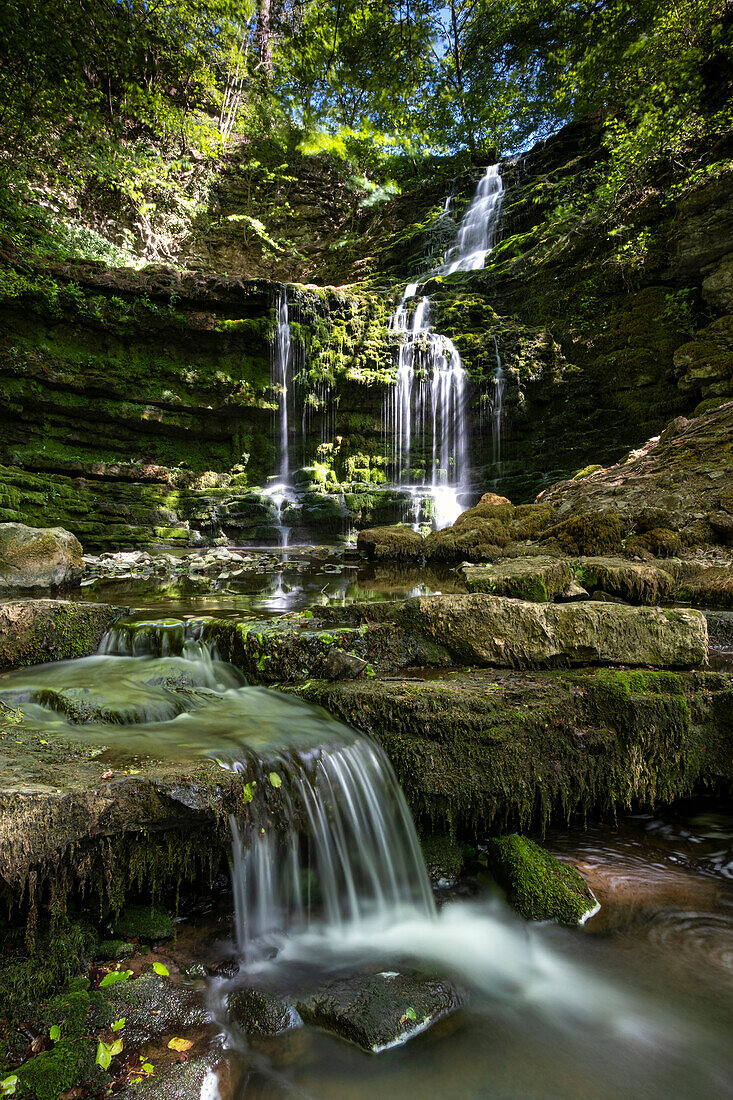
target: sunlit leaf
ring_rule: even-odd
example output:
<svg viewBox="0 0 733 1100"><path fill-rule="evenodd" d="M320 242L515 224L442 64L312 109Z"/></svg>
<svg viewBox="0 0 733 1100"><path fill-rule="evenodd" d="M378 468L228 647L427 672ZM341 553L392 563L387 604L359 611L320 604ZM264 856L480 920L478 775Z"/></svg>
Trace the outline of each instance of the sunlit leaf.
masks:
<svg viewBox="0 0 733 1100"><path fill-rule="evenodd" d="M175 1037L168 1042L168 1048L180 1052L188 1051L193 1045L192 1041L187 1040Z"/></svg>

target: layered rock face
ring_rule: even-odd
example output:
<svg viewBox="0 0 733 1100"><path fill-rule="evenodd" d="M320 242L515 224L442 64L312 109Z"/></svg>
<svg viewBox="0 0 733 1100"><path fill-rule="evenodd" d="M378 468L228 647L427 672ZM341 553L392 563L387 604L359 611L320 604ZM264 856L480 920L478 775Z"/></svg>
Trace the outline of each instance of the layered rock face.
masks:
<svg viewBox="0 0 733 1100"><path fill-rule="evenodd" d="M67 526L89 546L139 545L224 537L233 542L277 541L272 503L257 492L278 469L276 415L281 395L271 373L283 284L245 276L269 272L236 242L242 196L235 163L227 163L211 213L188 242L184 262L228 270L227 276L154 268L108 272L92 264L57 264L35 272L13 272L4 285L0 371L8 408L0 436L0 519ZM729 297L731 178L694 185L663 207L652 185L646 208L631 211L628 221L644 244L629 272L594 230L559 241L546 217L559 197L579 194L603 155L598 132L591 125L570 127L520 160L503 165L505 196L500 240L484 271L427 279L434 328L454 341L469 376L467 427L474 486L492 483L516 501L530 500L541 487L593 464L610 464L682 414L689 416L701 401L718 403L731 394ZM288 523L299 538L318 530L333 538L349 529L403 519L409 501L398 496L382 505L376 491L392 474L392 443L384 413L395 383L398 337L387 326L405 279L429 270L454 231L477 179L463 170L456 180L453 220L444 218L442 176L416 182L384 209L357 215L370 257L349 253L352 275L367 271L373 283L351 290L288 287L293 355L288 433L291 469L305 469L301 487L314 495ZM326 230L309 252L304 240L302 270L317 279L329 279L342 262L327 233L337 233L343 194L333 203L322 194L325 177L337 192L343 183L309 161L297 190L308 227L320 218ZM424 475L427 450L415 440L416 475ZM503 369L503 407L497 407L497 361Z"/></svg>

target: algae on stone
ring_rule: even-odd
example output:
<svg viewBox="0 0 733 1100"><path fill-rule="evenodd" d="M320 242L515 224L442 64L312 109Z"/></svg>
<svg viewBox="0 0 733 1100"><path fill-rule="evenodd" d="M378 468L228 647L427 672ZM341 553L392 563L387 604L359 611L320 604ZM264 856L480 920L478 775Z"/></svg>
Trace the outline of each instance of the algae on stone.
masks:
<svg viewBox="0 0 733 1100"><path fill-rule="evenodd" d="M517 834L493 838L486 843L487 864L498 883L506 890L509 903L528 920L553 920L561 924L578 925L597 906L594 897L576 869L560 861L527 837Z"/></svg>

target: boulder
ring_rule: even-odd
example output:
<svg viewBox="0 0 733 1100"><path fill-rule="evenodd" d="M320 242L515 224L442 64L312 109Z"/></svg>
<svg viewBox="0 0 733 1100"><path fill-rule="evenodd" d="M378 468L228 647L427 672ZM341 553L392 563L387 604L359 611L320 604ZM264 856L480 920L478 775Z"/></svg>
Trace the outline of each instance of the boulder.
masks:
<svg viewBox="0 0 733 1100"><path fill-rule="evenodd" d="M371 560L401 560L416 561L424 555L423 536L406 526L391 526L364 530L359 532L357 539L357 548Z"/></svg>
<svg viewBox="0 0 733 1100"><path fill-rule="evenodd" d="M599 591L631 603L649 605L673 600L676 592L676 585L673 575L658 565L635 563L616 558L592 557L584 557L579 559L576 565L576 577L584 587L593 594Z"/></svg>
<svg viewBox="0 0 733 1100"><path fill-rule="evenodd" d="M574 925L580 924L598 909L597 902L578 871L557 859L527 837L516 834L491 838L486 847L488 865L496 881L506 890L509 903L527 920L553 920L561 924Z"/></svg>
<svg viewBox="0 0 733 1100"><path fill-rule="evenodd" d="M501 505L511 505L512 502L506 497L497 494L493 492L488 492L483 494L479 501L479 505L490 505L494 506Z"/></svg>
<svg viewBox="0 0 733 1100"><path fill-rule="evenodd" d="M292 997L262 988L248 987L233 991L228 998L228 1006L230 1014L247 1034L266 1036L276 1035L300 1025L301 1021L292 1004Z"/></svg>
<svg viewBox="0 0 733 1100"><path fill-rule="evenodd" d="M523 668L562 664L620 664L658 668L690 668L706 663L708 642L706 620L700 611L676 608L664 609L594 602L559 604L539 604L476 593L465 596L427 596L410 600L389 610L390 618L400 623L407 634L419 634L451 653L462 664Z"/></svg>
<svg viewBox="0 0 733 1100"><path fill-rule="evenodd" d="M33 528L21 523L0 523L0 589L54 588L79 583L83 571L82 546L73 534L61 527L47 528Z"/></svg>
<svg viewBox="0 0 733 1100"><path fill-rule="evenodd" d="M109 987L106 993L115 1018L125 1018L124 1040L126 1045L133 1048L163 1035L178 1036L190 1029L202 1027L208 1023L209 1016L203 1005L203 1000L192 986L178 981L178 976L161 976L150 970L138 978L116 983Z"/></svg>
<svg viewBox="0 0 733 1100"><path fill-rule="evenodd" d="M129 609L110 605L45 599L0 603L0 669L16 668L48 662L88 656L97 650L103 636L120 617L129 613Z"/></svg>
<svg viewBox="0 0 733 1100"><path fill-rule="evenodd" d="M376 1053L401 1044L429 1027L440 1018L455 1010L459 1004L458 992L450 983L416 974L383 971L336 979L326 983L315 991L297 1001L298 1012L305 1022L331 1032L367 1051Z"/></svg>
<svg viewBox="0 0 733 1100"><path fill-rule="evenodd" d="M570 561L556 558L544 557L528 557L502 560L494 564L478 565L464 562L459 571L463 577L469 592L486 592L496 595L532 601L546 602L554 598L563 596L573 580L573 568Z"/></svg>

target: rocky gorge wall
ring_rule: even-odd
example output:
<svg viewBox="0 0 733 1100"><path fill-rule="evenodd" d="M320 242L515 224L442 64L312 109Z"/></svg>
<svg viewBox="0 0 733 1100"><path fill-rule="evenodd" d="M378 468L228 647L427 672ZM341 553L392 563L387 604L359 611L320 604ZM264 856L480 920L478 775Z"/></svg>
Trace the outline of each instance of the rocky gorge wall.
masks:
<svg viewBox="0 0 733 1100"><path fill-rule="evenodd" d="M189 242L181 259L209 268L226 256L228 275L149 267L139 272L81 263L7 269L1 281L0 377L6 406L0 427L0 519L66 525L90 546L140 545L226 537L233 542L277 541L275 505L260 492L277 468L275 418L279 395L270 375L282 284L250 275L248 252L228 249L227 235L242 232L226 213L242 196L231 165L221 177L217 201L223 213L207 247ZM505 188L500 240L484 271L428 279L433 327L455 341L470 378L468 428L475 495L489 486L521 503L549 484L613 462L660 431L669 420L733 396L732 282L733 176L721 174L682 189L680 179L661 176L627 211L621 239L599 236L597 223L566 228L556 210L578 198L604 165L599 129L591 123L571 127L502 168ZM288 290L294 352L290 415L290 464L303 497L287 520L297 537L337 537L349 529L405 519L406 494L381 491L391 476L391 442L385 431L383 405L395 378L397 340L387 323L406 279L430 266L454 231L480 173L462 168L451 182L443 167L433 178L417 179L386 207L354 213L353 235L363 241L360 260L351 248L352 271L367 279L343 288L291 285ZM320 240L305 268L317 279L338 272L336 241ZM506 381L499 462L492 432L497 349ZM318 173L299 182L301 198L324 181ZM412 481L425 477L418 447ZM446 188L455 196L448 220L443 209Z"/></svg>

